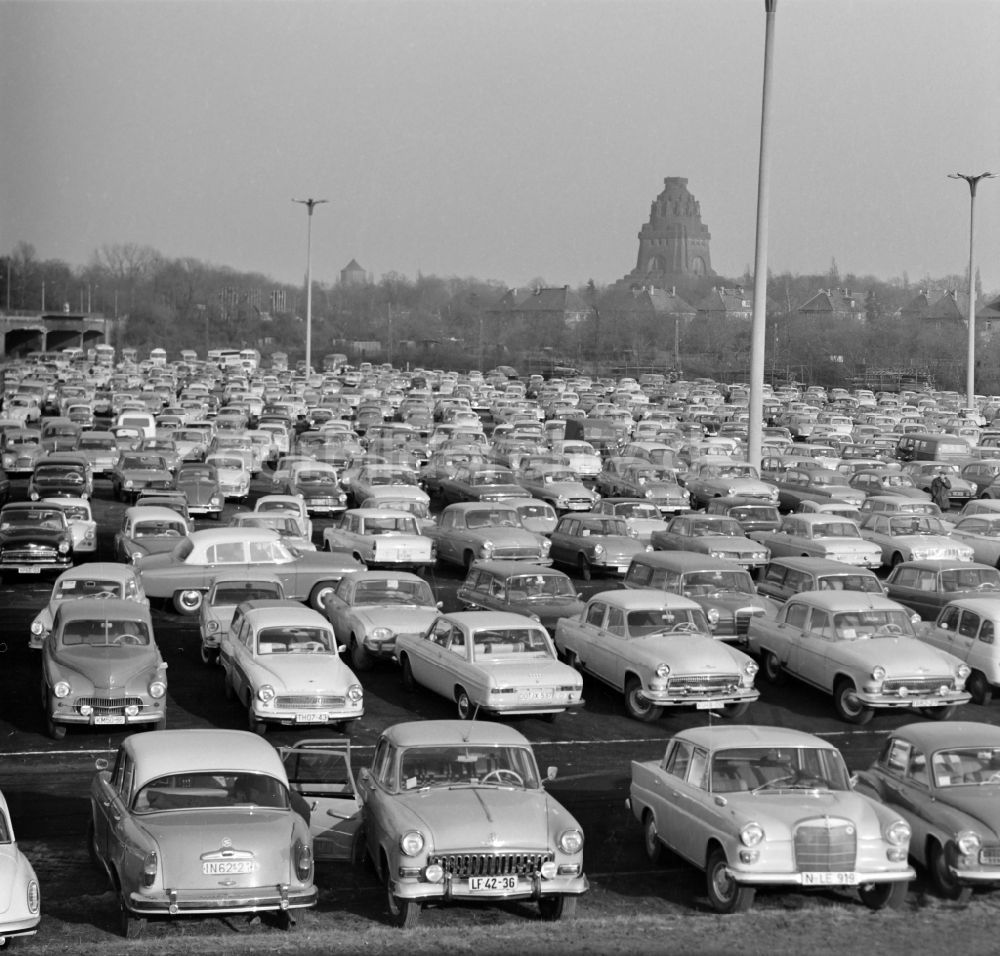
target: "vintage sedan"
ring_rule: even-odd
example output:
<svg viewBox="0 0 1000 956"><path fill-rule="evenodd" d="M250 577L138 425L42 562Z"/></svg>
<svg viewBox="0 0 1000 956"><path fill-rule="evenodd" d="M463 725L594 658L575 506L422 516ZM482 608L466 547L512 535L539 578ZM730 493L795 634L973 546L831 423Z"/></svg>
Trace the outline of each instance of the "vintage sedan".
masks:
<svg viewBox="0 0 1000 956"><path fill-rule="evenodd" d="M43 572L62 571L73 565L72 533L66 514L62 509L31 503L7 503L0 511L0 574L12 572L37 575Z"/></svg>
<svg viewBox="0 0 1000 956"><path fill-rule="evenodd" d="M37 878L30 862L19 849L14 833L8 806L4 796L0 793L0 892L0 949L10 945L15 938L35 935L40 922L40 892Z"/></svg>
<svg viewBox="0 0 1000 956"><path fill-rule="evenodd" d="M571 467L558 464L538 464L523 468L518 472L517 481L529 495L547 502L559 513L569 512L590 511L600 498L599 494L586 486Z"/></svg>
<svg viewBox="0 0 1000 956"><path fill-rule="evenodd" d="M698 710L714 710L730 717L741 716L760 695L753 685L758 665L743 652L713 639L711 627L700 604L678 595L648 590L603 591L593 596L579 616L561 619L556 626L555 642L561 656L573 667L599 679L624 695L626 711L633 718L647 723L658 719L665 708L694 708Z"/></svg>
<svg viewBox="0 0 1000 956"><path fill-rule="evenodd" d="M93 493L93 479L88 460L81 454L69 452L53 452L38 459L28 483L27 494L29 500L36 501L40 499L61 497L90 498Z"/></svg>
<svg viewBox="0 0 1000 956"><path fill-rule="evenodd" d="M140 490L148 488L157 489L170 489L174 487L174 478L162 456L147 453L142 454L132 451L126 451L121 454L112 471L110 477L114 496L117 500L134 502Z"/></svg>
<svg viewBox="0 0 1000 956"><path fill-rule="evenodd" d="M214 579L206 594L199 610L199 629L201 641L201 659L206 664L218 663L220 641L228 634L237 606L249 601L285 600L285 593L280 579L264 571L248 575L245 570L220 572Z"/></svg>
<svg viewBox="0 0 1000 956"><path fill-rule="evenodd" d="M914 610L925 620L934 620L945 605L961 597L1000 597L1000 572L994 567L973 562L949 560L922 560L905 562L895 567L886 580L886 593L892 599Z"/></svg>
<svg viewBox="0 0 1000 956"><path fill-rule="evenodd" d="M667 591L693 600L703 608L715 638L730 641L745 642L750 619L757 616L776 617L780 605L770 599L759 594L748 570L734 566L730 561L692 552L645 552L634 557L625 575L624 586L629 589L645 588Z"/></svg>
<svg viewBox="0 0 1000 956"><path fill-rule="evenodd" d="M592 513L620 517L624 519L630 532L634 532L637 539L645 543L649 543L652 533L666 530L668 523L656 506L645 499L627 498L604 498L597 502L592 509Z"/></svg>
<svg viewBox="0 0 1000 956"><path fill-rule="evenodd" d="M317 550L315 543L306 537L304 529L299 519L290 514L272 513L243 512L236 515L230 523L230 527L243 527L266 528L276 531L289 549L295 551L313 551Z"/></svg>
<svg viewBox="0 0 1000 956"><path fill-rule="evenodd" d="M951 536L943 524L934 517L913 515L896 515L872 513L863 519L860 529L863 538L879 546L882 551L882 566L893 567L906 561L941 559L970 562L974 560L974 549L960 537ZM1000 525L998 525L997 545L1000 545Z"/></svg>
<svg viewBox="0 0 1000 956"><path fill-rule="evenodd" d="M715 558L726 559L740 566L753 570L766 564L770 556L769 550L758 541L746 536L740 524L736 519L714 514L692 514L673 517L665 530L653 532L650 541L654 550L699 552Z"/></svg>
<svg viewBox="0 0 1000 956"><path fill-rule="evenodd" d="M552 634L560 617L579 615L584 606L569 577L561 571L524 562L512 561L475 561L456 595L465 610L492 610L519 613L539 621Z"/></svg>
<svg viewBox="0 0 1000 956"><path fill-rule="evenodd" d="M996 567L1000 566L1000 514L976 514L960 519L952 532L953 538L972 549L975 561Z"/></svg>
<svg viewBox="0 0 1000 956"><path fill-rule="evenodd" d="M119 929L126 938L141 937L149 917L271 912L286 929L293 925L292 912L316 903L311 835L303 800L290 793L288 777L276 749L255 735L238 730L190 729L131 735L120 745L113 766L97 773L90 790L91 818L87 839L90 852L106 872L118 897Z"/></svg>
<svg viewBox="0 0 1000 956"><path fill-rule="evenodd" d="M781 517L777 505L770 504L736 496L732 497L713 498L707 505L705 511L709 515L717 514L733 518L739 522L745 535L752 531L773 531L780 527Z"/></svg>
<svg viewBox="0 0 1000 956"><path fill-rule="evenodd" d="M437 492L445 503L452 503L466 501L499 502L512 498L523 498L529 494L518 481L510 468L475 461L456 466L453 474L440 477L436 483Z"/></svg>
<svg viewBox="0 0 1000 956"><path fill-rule="evenodd" d="M406 928L417 925L423 903L456 900L467 902L519 899L536 901L544 920L570 919L575 915L577 898L589 889L583 866L583 833L575 819L545 790L529 741L515 729L492 721L423 721L397 724L386 729L377 741L371 768L362 769L359 776L365 851L386 887L389 914L394 924ZM553 779L557 770L551 766L546 779Z"/></svg>
<svg viewBox="0 0 1000 956"><path fill-rule="evenodd" d="M370 671L377 659L393 659L397 634L422 634L438 616L442 603L436 600L430 585L417 575L403 571L368 570L345 576L330 595L324 609L339 642L348 648L353 666L360 671Z"/></svg>
<svg viewBox="0 0 1000 956"><path fill-rule="evenodd" d="M774 504L778 502L778 489L772 484L761 481L759 473L755 467L745 462L722 456L704 456L693 460L685 484L691 498L692 507L704 507L711 498L739 496Z"/></svg>
<svg viewBox="0 0 1000 956"><path fill-rule="evenodd" d="M87 459L93 475L102 477L110 475L118 459L120 452L114 436L110 431L85 431L81 436L77 451Z"/></svg>
<svg viewBox="0 0 1000 956"><path fill-rule="evenodd" d="M134 570L121 564L109 562L90 562L63 572L55 581L47 603L37 614L29 628L29 648L40 649L51 632L53 620L58 609L64 602L84 598L112 598L135 601L148 607L148 601Z"/></svg>
<svg viewBox="0 0 1000 956"><path fill-rule="evenodd" d="M270 513L289 514L296 517L308 538L312 539L314 530L313 523L303 499L297 496L276 494L270 494L259 497L256 501L254 507L254 513Z"/></svg>
<svg viewBox="0 0 1000 956"><path fill-rule="evenodd" d="M212 464L199 461L183 461L176 470L176 488L184 493L187 499L189 514L196 516L210 517L216 520L220 519L225 503L225 497L222 491L217 470Z"/></svg>
<svg viewBox="0 0 1000 956"><path fill-rule="evenodd" d="M948 490L948 496L952 505L963 505L969 500L977 497L983 489L978 487L978 482L975 475L966 475L964 468L960 469L958 463L939 461L917 461L905 465L901 471L911 478L918 489L930 493L934 478L940 475L946 478L951 486Z"/></svg>
<svg viewBox="0 0 1000 956"><path fill-rule="evenodd" d="M935 719L948 719L958 707L971 699L964 686L971 670L963 661L918 640L909 609L882 596L848 591L810 591L794 596L784 605L776 620L753 619L748 634L750 650L759 657L766 677L777 685L789 674L833 696L834 709L840 719L857 725L870 722L876 710L915 710Z"/></svg>
<svg viewBox="0 0 1000 956"><path fill-rule="evenodd" d="M789 467L778 473L772 480L779 492L779 507L785 511L799 511L804 501L828 501L835 499L859 508L865 497L865 493L851 487L840 473L825 469L808 469L796 467Z"/></svg>
<svg viewBox="0 0 1000 956"><path fill-rule="evenodd" d="M508 503L517 513L524 528L538 535L549 536L558 524L558 516L554 508L549 504L538 499L529 498L510 499Z"/></svg>
<svg viewBox="0 0 1000 956"><path fill-rule="evenodd" d="M11 428L5 430L3 438L3 449L1 462L4 472L10 475L29 475L33 472L36 462L42 455L40 430L36 428Z"/></svg>
<svg viewBox="0 0 1000 956"><path fill-rule="evenodd" d="M652 550L651 544L641 542L631 534L623 518L578 513L564 515L550 537L552 561L575 569L584 580L590 580L594 572L624 575L633 557L637 554Z"/></svg>
<svg viewBox="0 0 1000 956"><path fill-rule="evenodd" d="M438 561L457 565L467 570L475 559L524 560L547 565L551 564L549 540L524 528L514 507L508 503L459 502L448 506L441 512L437 527L426 532L435 543Z"/></svg>
<svg viewBox="0 0 1000 956"><path fill-rule="evenodd" d="M341 475L341 481L348 495L356 507L370 495L373 488L381 486L404 485L402 486L418 485L417 471L410 467L381 461L362 465L355 472Z"/></svg>
<svg viewBox="0 0 1000 956"><path fill-rule="evenodd" d="M787 557L772 559L758 577L758 591L780 603L804 591L820 590L855 591L882 595L886 593L883 584L872 570L821 558L805 557Z"/></svg>
<svg viewBox="0 0 1000 956"><path fill-rule="evenodd" d="M140 557L170 551L188 534L193 530L192 524L170 508L143 505L126 508L120 530L115 535L113 547L114 560L134 564Z"/></svg>
<svg viewBox="0 0 1000 956"><path fill-rule="evenodd" d="M857 566L877 568L882 564L882 552L880 547L863 539L858 526L855 522L830 515L810 514L786 515L779 530L772 532L752 532L749 537L767 547L773 557L798 556L823 558Z"/></svg>
<svg viewBox="0 0 1000 956"><path fill-rule="evenodd" d="M343 513L347 506L347 496L339 481L336 469L331 465L321 462L312 461L298 464L292 467L284 489L284 493L301 497L309 514L335 515Z"/></svg>
<svg viewBox="0 0 1000 956"><path fill-rule="evenodd" d="M225 499L234 499L245 502L249 495L251 479L251 473L247 459L241 455L233 452L220 451L207 453L203 463L214 468L218 478L219 490Z"/></svg>
<svg viewBox="0 0 1000 956"><path fill-rule="evenodd" d="M333 725L345 733L364 715L363 688L339 655L343 647L338 645L330 623L321 613L288 601L265 600L244 603L219 645L219 662L223 668L225 695L246 707L250 731L263 735L272 723L286 726Z"/></svg>
<svg viewBox="0 0 1000 956"><path fill-rule="evenodd" d="M72 538L74 555L78 556L96 554L98 530L89 499L66 497L40 499L39 504L61 509L66 515Z"/></svg>
<svg viewBox="0 0 1000 956"><path fill-rule="evenodd" d="M889 495L923 501L931 500L928 493L917 488L915 482L910 476L891 469L872 469L858 471L851 475L848 482L851 487L864 492L867 495Z"/></svg>
<svg viewBox="0 0 1000 956"><path fill-rule="evenodd" d="M440 616L420 634L397 634L395 656L401 666L404 689L412 690L421 685L455 703L458 716L465 721L474 719L480 710L493 715L539 715L551 720L567 709L582 706L582 679L578 673L558 660L552 640L541 624L516 613L485 611L465 611Z"/></svg>
<svg viewBox="0 0 1000 956"><path fill-rule="evenodd" d="M746 912L752 905L757 887L783 884L811 888L841 888L855 892L871 910L901 906L915 872L906 862L912 830L900 813L854 791L842 756L830 742L794 729L762 726L715 726L684 730L671 739L660 761L632 761L628 805L643 828L645 853L652 862L660 861L664 846L705 872L708 901L716 913Z"/></svg>
<svg viewBox="0 0 1000 956"><path fill-rule="evenodd" d="M178 614L197 615L204 596L215 576L221 571L245 571L248 577L260 571L268 571L279 576L288 598L309 603L314 609L321 610L328 594L343 576L365 567L348 555L317 552L293 552L283 544L277 532L269 529L241 528L221 528L192 532L170 552L140 557L135 566L149 598L172 602Z"/></svg>
<svg viewBox="0 0 1000 956"><path fill-rule="evenodd" d="M970 899L974 888L995 888L1000 885L1000 728L985 723L956 722L940 725L925 722L905 725L892 731L879 756L869 769L858 774L856 791L879 801L906 820L914 835L909 848L911 858L926 869L933 887L944 898L964 903Z"/></svg>
<svg viewBox="0 0 1000 956"><path fill-rule="evenodd" d="M927 643L959 658L972 668L966 685L974 702L985 706L991 702L994 691L1000 684L1000 653L996 639L1000 624L1000 595L958 597L941 609L935 622L917 629L917 636Z"/></svg>
<svg viewBox="0 0 1000 956"><path fill-rule="evenodd" d="M105 729L110 726L164 727L166 723L166 667L155 642L149 607L134 600L109 598L99 601L63 601L55 612L51 632L42 644L42 701L49 735L56 739L63 739L70 724Z"/></svg>
<svg viewBox="0 0 1000 956"><path fill-rule="evenodd" d="M436 562L435 541L423 534L416 518L408 512L377 509L358 508L346 510L334 526L323 529L323 546L326 551L349 553L369 567L407 568L413 570L430 568Z"/></svg>
<svg viewBox="0 0 1000 956"><path fill-rule="evenodd" d="M176 472L182 459L173 437L153 437L142 439L137 449L137 453L150 453L158 455L163 458L169 471Z"/></svg>

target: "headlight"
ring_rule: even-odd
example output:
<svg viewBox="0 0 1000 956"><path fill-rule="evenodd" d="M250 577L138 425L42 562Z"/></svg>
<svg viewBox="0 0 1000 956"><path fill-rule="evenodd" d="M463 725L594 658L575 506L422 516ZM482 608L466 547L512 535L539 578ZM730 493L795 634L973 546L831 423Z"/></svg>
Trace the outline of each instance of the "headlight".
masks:
<svg viewBox="0 0 1000 956"><path fill-rule="evenodd" d="M166 684L162 679L158 679L151 682L148 689L150 696L156 699L162 698L166 692Z"/></svg>
<svg viewBox="0 0 1000 956"><path fill-rule="evenodd" d="M956 669L956 673L959 679L964 681L968 678L971 672L971 668L967 664L963 662Z"/></svg>
<svg viewBox="0 0 1000 956"><path fill-rule="evenodd" d="M258 689L257 694L258 699L264 702L271 702L275 697L275 690L271 685L265 684Z"/></svg>
<svg viewBox="0 0 1000 956"><path fill-rule="evenodd" d="M44 628L42 624L38 621L34 621L30 626L30 630L31 634L38 636L44 634Z"/></svg>
<svg viewBox="0 0 1000 956"><path fill-rule="evenodd" d="M56 698L64 698L68 696L71 690L70 685L67 681L58 681L53 688L53 693Z"/></svg>
<svg viewBox="0 0 1000 956"><path fill-rule="evenodd" d="M400 850L406 855L412 857L417 855L424 849L425 843L424 836L419 831L411 830L404 833L400 836L399 843Z"/></svg>
<svg viewBox="0 0 1000 956"><path fill-rule="evenodd" d="M134 487L134 483L132 479L128 479L124 481L124 487L127 489L131 489Z"/></svg>
<svg viewBox="0 0 1000 956"><path fill-rule="evenodd" d="M706 615L710 623L714 625L717 624L721 616L718 608L712 607L707 610Z"/></svg>
<svg viewBox="0 0 1000 956"><path fill-rule="evenodd" d="M660 678L666 678L670 674L671 670L669 664L663 663L658 665L655 671L656 676Z"/></svg>
<svg viewBox="0 0 1000 956"><path fill-rule="evenodd" d="M981 846L981 840L978 834L973 831L963 831L956 836L956 844L960 853L966 856L970 856L978 853Z"/></svg>
<svg viewBox="0 0 1000 956"><path fill-rule="evenodd" d="M390 628L382 626L373 629L370 634L371 639L377 642L380 642L392 639L394 637L394 633Z"/></svg>
<svg viewBox="0 0 1000 956"><path fill-rule="evenodd" d="M577 829L572 829L561 832L557 840L557 844L562 852L568 854L576 854L582 851L584 841L582 832Z"/></svg>
<svg viewBox="0 0 1000 956"><path fill-rule="evenodd" d="M600 544L595 544L593 549L593 553L595 557L599 557L604 555L606 550L604 546Z"/></svg>
<svg viewBox="0 0 1000 956"><path fill-rule="evenodd" d="M763 828L757 823L753 822L746 825L740 830L740 840L745 846L752 847L759 845L763 840L765 836Z"/></svg>
<svg viewBox="0 0 1000 956"><path fill-rule="evenodd" d="M220 630L220 625L218 621L214 620L210 620L206 626L206 631L211 634L211 633L215 633Z"/></svg>
<svg viewBox="0 0 1000 956"><path fill-rule="evenodd" d="M877 665L872 668L871 674L872 678L878 681L884 680L886 675L886 669L881 665Z"/></svg>
<svg viewBox="0 0 1000 956"><path fill-rule="evenodd" d="M895 846L904 846L908 844L911 836L911 829L908 823L903 820L897 820L885 828L885 839L891 844Z"/></svg>
<svg viewBox="0 0 1000 956"><path fill-rule="evenodd" d="M363 696L363 690L360 684L353 684L348 688L347 695L350 700L354 702L359 702Z"/></svg>
<svg viewBox="0 0 1000 956"><path fill-rule="evenodd" d="M65 554L69 552L71 547L70 542L66 541L60 541L58 546L58 550L60 554Z"/></svg>
<svg viewBox="0 0 1000 956"><path fill-rule="evenodd" d="M746 675L750 677L755 676L759 669L757 663L751 660L745 664L743 670Z"/></svg>
<svg viewBox="0 0 1000 956"><path fill-rule="evenodd" d="M718 559L722 559L726 558L726 552L717 550L709 550L709 556Z"/></svg>
<svg viewBox="0 0 1000 956"><path fill-rule="evenodd" d="M490 540L485 540L481 546L481 551L484 557L491 557L495 547L495 543Z"/></svg>

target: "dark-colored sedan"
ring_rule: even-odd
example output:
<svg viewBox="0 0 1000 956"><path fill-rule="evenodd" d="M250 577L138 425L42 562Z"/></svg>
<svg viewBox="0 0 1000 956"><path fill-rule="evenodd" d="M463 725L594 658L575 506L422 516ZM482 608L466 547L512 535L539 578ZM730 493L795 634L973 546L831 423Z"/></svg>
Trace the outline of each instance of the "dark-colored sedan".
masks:
<svg viewBox="0 0 1000 956"><path fill-rule="evenodd" d="M73 565L72 533L65 512L58 508L28 503L6 504L0 512L0 573L39 574L44 571L62 572Z"/></svg>
<svg viewBox="0 0 1000 956"><path fill-rule="evenodd" d="M943 607L954 600L965 597L1000 597L1000 571L986 564L948 559L928 559L904 562L894 567L886 582L886 592L889 597L915 611L925 620L935 620Z"/></svg>

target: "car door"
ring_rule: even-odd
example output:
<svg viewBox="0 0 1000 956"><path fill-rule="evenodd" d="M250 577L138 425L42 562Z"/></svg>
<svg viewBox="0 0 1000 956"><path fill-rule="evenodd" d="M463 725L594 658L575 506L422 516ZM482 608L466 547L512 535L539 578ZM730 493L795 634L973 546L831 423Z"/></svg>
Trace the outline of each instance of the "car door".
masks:
<svg viewBox="0 0 1000 956"><path fill-rule="evenodd" d="M626 622L624 610L609 604L602 627L595 627L587 634L591 639L587 669L618 690L624 689L624 672L628 657Z"/></svg>
<svg viewBox="0 0 1000 956"><path fill-rule="evenodd" d="M826 687L830 684L829 665L830 650L835 637L831 616L827 611L813 607L807 624L801 631L798 639L790 642L787 668L801 679L818 686Z"/></svg>
<svg viewBox="0 0 1000 956"><path fill-rule="evenodd" d="M279 753L286 771L292 792L302 797L308 806L310 831L313 837L313 849L315 860L322 861L351 859L361 820L361 804L350 762L350 742L342 739L319 739L299 742L292 746L279 748Z"/></svg>
<svg viewBox="0 0 1000 956"><path fill-rule="evenodd" d="M415 641L407 644L408 658L411 670L417 683L444 696L452 697L451 690L454 686L454 678L458 669L460 646L464 647L464 643L455 639L453 632L458 629L447 619L439 619Z"/></svg>
<svg viewBox="0 0 1000 956"><path fill-rule="evenodd" d="M220 654L219 661L224 670L229 684L238 700L246 701L246 689L250 688L249 663L252 659L252 647L254 635L247 619L243 618L238 622L234 619L233 626L220 643Z"/></svg>
<svg viewBox="0 0 1000 956"><path fill-rule="evenodd" d="M657 822L664 842L681 856L700 866L704 865L703 855L698 849L704 842L706 789L708 777L708 756L705 750L687 741L675 741L664 765L666 813L660 815Z"/></svg>

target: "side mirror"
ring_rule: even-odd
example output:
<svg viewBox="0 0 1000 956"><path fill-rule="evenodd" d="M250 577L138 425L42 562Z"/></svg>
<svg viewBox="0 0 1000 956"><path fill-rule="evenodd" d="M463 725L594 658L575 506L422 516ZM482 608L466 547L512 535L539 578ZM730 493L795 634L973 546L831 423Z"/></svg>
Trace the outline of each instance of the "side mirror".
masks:
<svg viewBox="0 0 1000 956"><path fill-rule="evenodd" d="M555 780L557 776L558 770L557 766L548 766L546 772L546 781L550 782Z"/></svg>

